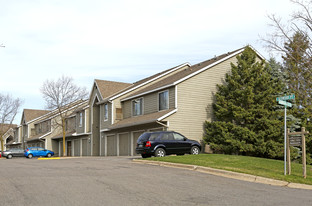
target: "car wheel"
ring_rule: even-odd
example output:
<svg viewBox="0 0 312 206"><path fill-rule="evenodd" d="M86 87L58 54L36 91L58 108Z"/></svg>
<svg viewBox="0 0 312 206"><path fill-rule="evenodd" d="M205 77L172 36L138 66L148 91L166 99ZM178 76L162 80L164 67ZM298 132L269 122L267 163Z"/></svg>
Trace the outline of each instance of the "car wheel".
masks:
<svg viewBox="0 0 312 206"><path fill-rule="evenodd" d="M13 157L12 154L10 154L6 157L9 159L11 159Z"/></svg>
<svg viewBox="0 0 312 206"><path fill-rule="evenodd" d="M193 146L191 149L191 154L194 155L198 155L200 152L200 150L198 146Z"/></svg>
<svg viewBox="0 0 312 206"><path fill-rule="evenodd" d="M155 157L164 157L166 154L165 150L162 148L158 148L155 152Z"/></svg>
<svg viewBox="0 0 312 206"><path fill-rule="evenodd" d="M47 156L49 158L52 156L51 153L48 153Z"/></svg>
<svg viewBox="0 0 312 206"><path fill-rule="evenodd" d="M32 154L28 154L28 158L30 159L34 156Z"/></svg>

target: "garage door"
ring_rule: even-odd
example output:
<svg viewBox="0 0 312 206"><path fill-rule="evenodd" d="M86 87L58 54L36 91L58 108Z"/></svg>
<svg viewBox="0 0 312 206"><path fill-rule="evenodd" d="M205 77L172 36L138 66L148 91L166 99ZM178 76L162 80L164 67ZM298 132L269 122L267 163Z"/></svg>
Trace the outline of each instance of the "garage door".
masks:
<svg viewBox="0 0 312 206"><path fill-rule="evenodd" d="M141 131L137 132L133 132L133 155L136 156L139 154L136 154L135 150L136 148L137 141L140 135L144 133L144 131Z"/></svg>
<svg viewBox="0 0 312 206"><path fill-rule="evenodd" d="M59 156L62 157L63 155L63 142L60 142L60 151Z"/></svg>
<svg viewBox="0 0 312 206"><path fill-rule="evenodd" d="M101 139L100 143L101 141L101 150L99 151L101 151L100 155L103 156L105 156L105 143L104 134L102 134L101 137L100 141Z"/></svg>
<svg viewBox="0 0 312 206"><path fill-rule="evenodd" d="M82 139L82 156L87 156L87 145L88 147L87 139Z"/></svg>
<svg viewBox="0 0 312 206"><path fill-rule="evenodd" d="M125 134L119 134L119 155L122 156L129 156L130 154L130 143L129 134L127 133L123 133Z"/></svg>
<svg viewBox="0 0 312 206"><path fill-rule="evenodd" d="M117 146L116 135L107 135L107 156L117 156Z"/></svg>
<svg viewBox="0 0 312 206"><path fill-rule="evenodd" d="M74 156L80 156L80 140L74 140Z"/></svg>

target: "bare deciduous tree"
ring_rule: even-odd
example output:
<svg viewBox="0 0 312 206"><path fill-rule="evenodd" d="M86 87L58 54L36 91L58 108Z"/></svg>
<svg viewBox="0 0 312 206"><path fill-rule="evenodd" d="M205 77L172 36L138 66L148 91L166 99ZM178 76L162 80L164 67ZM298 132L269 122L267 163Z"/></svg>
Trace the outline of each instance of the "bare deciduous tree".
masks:
<svg viewBox="0 0 312 206"><path fill-rule="evenodd" d="M285 24L282 20L275 15L270 15L269 17L271 24L275 31L262 38L262 39L266 46L270 51L277 52L281 55L284 62L283 67L284 71L289 75L289 82L288 86L296 95L296 103L304 107L311 107L312 98L311 94L312 76L312 9L312 0L307 1L301 0L290 0L296 6L297 10L290 15L290 20ZM297 102L299 100L302 102Z"/></svg>
<svg viewBox="0 0 312 206"><path fill-rule="evenodd" d="M271 51L277 52L286 57L287 51L285 44L293 41L293 37L296 33L300 33L301 35L306 36L309 41L309 48L301 51L308 57L312 58L312 49L311 45L312 41L312 20L311 11L312 13L311 7L312 1L295 0L291 0L295 6L299 6L299 10L290 15L290 20L285 24L279 16L278 18L275 14L269 15L270 22L270 26L274 28L274 32L268 34L264 37L261 37L261 39L265 44L267 48ZM295 61L297 57L289 56ZM311 68L312 66L312 62L307 62ZM297 48L300 49L300 47Z"/></svg>
<svg viewBox="0 0 312 206"><path fill-rule="evenodd" d="M14 99L11 95L7 94L7 95L0 94L0 127L1 147L1 151L3 151L4 147L3 136L7 129L8 130L9 129L12 124L12 123L14 120L16 115L22 104L22 100L18 98Z"/></svg>
<svg viewBox="0 0 312 206"><path fill-rule="evenodd" d="M46 80L43 84L40 90L46 103L47 109L56 109L57 113L60 118L60 122L54 122L62 128L63 140L63 156L66 156L65 149L65 120L68 115L68 110L88 96L86 88L80 87L74 84L73 79L70 77L63 76L56 81L52 80Z"/></svg>

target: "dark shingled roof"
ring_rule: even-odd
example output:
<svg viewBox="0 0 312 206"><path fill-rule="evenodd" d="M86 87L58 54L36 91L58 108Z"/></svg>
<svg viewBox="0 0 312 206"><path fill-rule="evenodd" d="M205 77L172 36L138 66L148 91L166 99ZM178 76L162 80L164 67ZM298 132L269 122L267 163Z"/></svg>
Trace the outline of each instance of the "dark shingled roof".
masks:
<svg viewBox="0 0 312 206"><path fill-rule="evenodd" d="M132 85L133 84L127 83L126 83L111 81L95 79L95 81L101 94L104 99L114 94L119 91L128 87Z"/></svg>
<svg viewBox="0 0 312 206"><path fill-rule="evenodd" d="M107 129L113 130L111 129L116 129L124 127L129 127L138 125L143 124L151 123L155 122L161 117L173 111L175 109L168 109L170 110L166 110L158 112L148 114L139 116L135 116L130 118L124 119L108 127L110 128Z"/></svg>
<svg viewBox="0 0 312 206"><path fill-rule="evenodd" d="M168 72L181 66L187 64L185 63L180 65L179 65L163 71L148 77L140 80L136 82L135 82L128 87L121 90L107 97L108 98L110 98L116 96L121 93L136 87L137 86L138 86L147 82L155 78ZM105 97L104 98L105 100Z"/></svg>
<svg viewBox="0 0 312 206"><path fill-rule="evenodd" d="M46 114L50 112L49 110L40 110L28 109L24 109L23 114L24 114L24 118L25 122L29 122L30 121Z"/></svg>
<svg viewBox="0 0 312 206"><path fill-rule="evenodd" d="M223 59L226 57L231 55L237 52L243 48L240 49L226 53L210 59L194 65L186 69L180 71L157 82L130 95L124 98L125 99L142 94L146 92L156 90L159 88L163 88L163 87L171 85L177 81L182 79L198 71Z"/></svg>

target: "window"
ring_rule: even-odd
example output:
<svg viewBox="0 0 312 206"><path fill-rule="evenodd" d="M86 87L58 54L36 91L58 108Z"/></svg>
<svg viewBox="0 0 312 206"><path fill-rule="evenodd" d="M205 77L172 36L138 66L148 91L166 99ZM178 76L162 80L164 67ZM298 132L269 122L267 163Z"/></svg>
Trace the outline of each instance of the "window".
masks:
<svg viewBox="0 0 312 206"><path fill-rule="evenodd" d="M143 113L143 98L140 98L132 101L132 106L133 116L135 116L142 115Z"/></svg>
<svg viewBox="0 0 312 206"><path fill-rule="evenodd" d="M159 133L154 133L153 135L152 133L149 139L149 140L153 141L151 140L156 140L159 135Z"/></svg>
<svg viewBox="0 0 312 206"><path fill-rule="evenodd" d="M106 104L108 103L104 104L104 121L107 121L108 119L108 104Z"/></svg>
<svg viewBox="0 0 312 206"><path fill-rule="evenodd" d="M174 139L178 141L184 141L185 137L177 133L173 133Z"/></svg>
<svg viewBox="0 0 312 206"><path fill-rule="evenodd" d="M159 95L159 111L169 109L169 92L167 91L163 91L165 92L160 92Z"/></svg>
<svg viewBox="0 0 312 206"><path fill-rule="evenodd" d="M174 140L173 134L171 133L163 133L163 135L161 139L162 140Z"/></svg>
<svg viewBox="0 0 312 206"><path fill-rule="evenodd" d="M81 111L79 114L79 127L82 127L83 115L83 113Z"/></svg>

